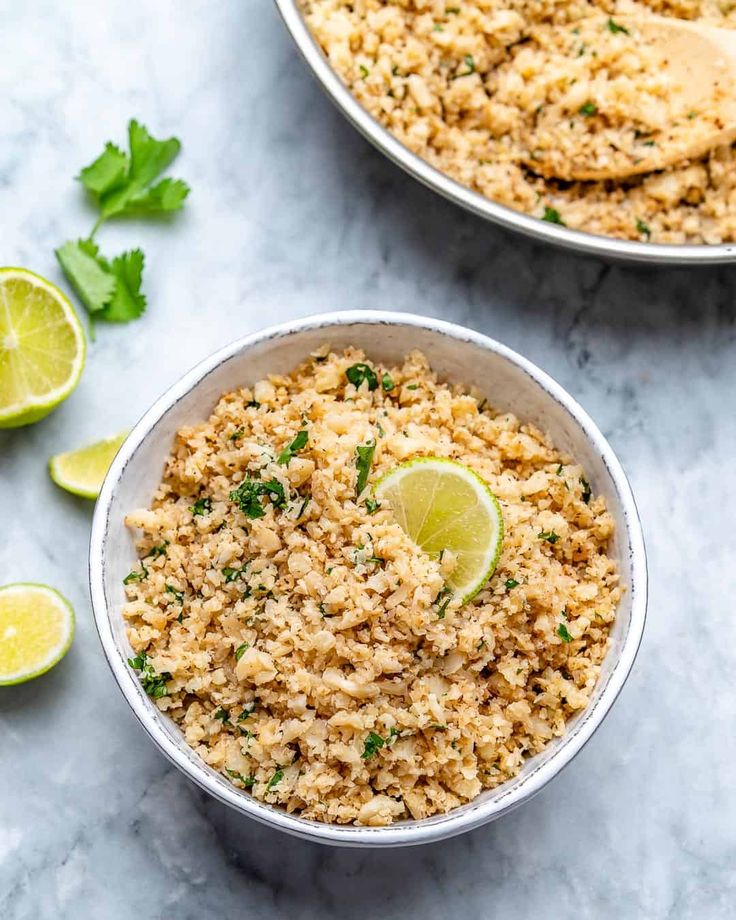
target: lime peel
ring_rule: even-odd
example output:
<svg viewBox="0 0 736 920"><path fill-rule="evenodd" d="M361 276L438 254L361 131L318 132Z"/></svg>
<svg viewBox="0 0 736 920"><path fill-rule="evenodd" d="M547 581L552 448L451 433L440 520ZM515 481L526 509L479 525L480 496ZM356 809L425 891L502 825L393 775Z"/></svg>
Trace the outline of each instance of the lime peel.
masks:
<svg viewBox="0 0 736 920"><path fill-rule="evenodd" d="M78 384L85 363L86 340L82 326L68 298L50 282L24 268L0 268L0 429L26 426L42 419L68 397Z"/></svg>
<svg viewBox="0 0 736 920"><path fill-rule="evenodd" d="M433 558L439 559L443 550L452 551L456 560L455 567L447 580L448 587L465 602L473 598L493 575L500 556L503 538L503 517L499 502L485 481L469 467L450 459L434 457L418 457L398 466L383 476L373 489L377 498L389 504L399 525L416 544Z"/></svg>
<svg viewBox="0 0 736 920"><path fill-rule="evenodd" d="M71 644L74 635L75 621L73 609L67 600L56 590L48 586L30 583L15 583L0 588L0 686L23 683L47 672L63 658Z"/></svg>
<svg viewBox="0 0 736 920"><path fill-rule="evenodd" d="M128 434L126 430L112 437L102 440L76 450L55 455L49 459L49 470L51 478L58 486L71 493L81 497L94 500L98 497L103 481L112 461Z"/></svg>

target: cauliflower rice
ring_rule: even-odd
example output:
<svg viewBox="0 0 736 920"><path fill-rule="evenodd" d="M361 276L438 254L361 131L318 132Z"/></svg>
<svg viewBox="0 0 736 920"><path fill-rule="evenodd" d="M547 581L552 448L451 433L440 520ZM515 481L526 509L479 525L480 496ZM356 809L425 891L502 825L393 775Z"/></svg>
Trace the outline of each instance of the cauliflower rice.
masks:
<svg viewBox="0 0 736 920"><path fill-rule="evenodd" d="M356 349L336 354L324 349L287 376L275 376L222 396L208 421L179 430L151 509L131 512L125 524L138 531L139 564L126 579L128 633L143 686L205 762L260 800L319 821L377 826L449 811L516 775L526 758L542 750L588 702L604 658L621 591L616 565L605 551L614 526L602 499L592 496L582 469L533 427L490 409L478 393L438 381L420 352L411 353L400 368L372 366L376 378L350 383L347 370L368 360ZM506 528L502 554L492 579L470 603L438 603L453 560L429 558L371 496L371 484L397 464L420 455L451 458L469 466L487 482L501 503ZM356 497L356 447L376 443L367 489Z"/></svg>
<svg viewBox="0 0 736 920"><path fill-rule="evenodd" d="M718 243L736 240L736 162L733 146L725 145L698 159L622 181L559 181L543 175L565 176L571 155L584 141L602 162L618 149L626 151L625 160L644 161L668 135L682 137L716 117L709 111L673 112L667 70L631 27L622 26L615 17L647 13L704 21L729 29L736 24L734 0L650 0L649 4L620 0L394 0L301 0L307 23L333 67L363 106L407 147L451 177L501 204L567 226L613 237L668 243ZM564 42L553 38L552 26L569 26Z"/></svg>

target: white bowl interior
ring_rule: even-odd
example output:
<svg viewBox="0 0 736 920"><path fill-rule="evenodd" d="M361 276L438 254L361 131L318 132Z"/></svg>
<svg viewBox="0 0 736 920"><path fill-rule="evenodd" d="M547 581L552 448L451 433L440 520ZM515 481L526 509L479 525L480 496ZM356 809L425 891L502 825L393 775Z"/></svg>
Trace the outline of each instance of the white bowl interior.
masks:
<svg viewBox="0 0 736 920"><path fill-rule="evenodd" d="M575 754L606 713L631 667L643 624L643 553L632 552L641 536L625 478L603 437L570 400L558 386L518 356L496 345L493 351L485 345L489 340L448 324L430 322L433 329L414 317L388 323L384 318L357 319L354 314L344 314L338 325L325 326L326 318L318 318L248 339L201 364L160 400L138 424L113 464L98 505L92 539L91 574L96 619L106 653L123 692L149 733L176 764L217 797L259 819L299 835L347 844L390 845L422 841L413 838L413 829L426 828L428 839L438 839L490 820L530 797ZM125 662L130 652L120 611L124 602L123 579L136 562L133 536L122 523L127 512L148 505L161 477L164 462L178 427L206 418L224 391L254 382L270 373L287 372L326 341L335 349L350 345L362 347L373 360L389 364L399 362L410 349L421 349L442 378L477 386L495 409L512 412L549 433L557 446L582 464L595 493L604 495L617 526L611 550L620 567L622 582L627 586L612 634L612 645L591 703L571 724L567 733L529 761L515 779L446 815L382 828L348 828L329 826L287 815L240 792L193 753L172 721L158 712ZM637 612L632 637L632 610Z"/></svg>

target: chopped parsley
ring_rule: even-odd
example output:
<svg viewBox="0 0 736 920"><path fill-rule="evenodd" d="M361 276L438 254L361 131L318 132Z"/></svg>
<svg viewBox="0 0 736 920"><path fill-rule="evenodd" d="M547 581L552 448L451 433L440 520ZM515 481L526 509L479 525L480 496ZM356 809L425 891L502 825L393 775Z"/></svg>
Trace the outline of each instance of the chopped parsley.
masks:
<svg viewBox="0 0 736 920"><path fill-rule="evenodd" d="M141 651L136 657L128 659L128 663L131 667L139 672L139 679L144 690L152 699L157 699L168 695L166 683L171 677L170 672L165 672L158 674L147 660L147 656L145 651Z"/></svg>
<svg viewBox="0 0 736 920"><path fill-rule="evenodd" d="M349 382L357 388L361 386L363 382L367 382L368 388L371 392L378 388L378 380L377 376L373 370L368 364L362 363L358 363L349 367L346 371L346 376Z"/></svg>
<svg viewBox="0 0 736 920"><path fill-rule="evenodd" d="M366 486L376 446L375 440L370 440L365 444L356 446L356 466L357 470L356 491L356 496L360 495Z"/></svg>
<svg viewBox="0 0 736 920"><path fill-rule="evenodd" d="M613 34L623 33L628 36L630 34L629 30L625 27L616 23L612 18L609 18L606 25L607 29Z"/></svg>
<svg viewBox="0 0 736 920"><path fill-rule="evenodd" d="M560 623L556 631L557 636L561 638L565 643L571 642L573 638L569 632L566 625L564 623Z"/></svg>
<svg viewBox="0 0 736 920"><path fill-rule="evenodd" d="M558 542L560 538L558 534L553 531L542 531L538 534L538 538L547 542L554 544Z"/></svg>
<svg viewBox="0 0 736 920"><path fill-rule="evenodd" d="M582 115L586 117L590 117L596 115L598 111L597 106L591 101L587 101L581 105L578 111Z"/></svg>
<svg viewBox="0 0 736 920"><path fill-rule="evenodd" d="M194 504L189 508L193 516L202 516L211 512L212 508L212 500L208 497L197 498Z"/></svg>
<svg viewBox="0 0 736 920"><path fill-rule="evenodd" d="M182 604L184 603L184 592L177 590L172 584L166 584L165 589L166 593L170 594L177 603Z"/></svg>
<svg viewBox="0 0 736 920"><path fill-rule="evenodd" d="M226 771L229 776L242 782L245 788L250 789L255 785L256 781L255 776L246 776L236 771L226 768Z"/></svg>
<svg viewBox="0 0 736 920"><path fill-rule="evenodd" d="M235 651L235 655L236 661L239 661L248 649L250 647L249 643L245 642L238 647Z"/></svg>
<svg viewBox="0 0 736 920"><path fill-rule="evenodd" d="M380 502L372 498L368 498L365 503L366 509L370 514L374 514L378 510L380 506Z"/></svg>
<svg viewBox="0 0 736 920"><path fill-rule="evenodd" d="M147 558L156 558L167 555L167 548L169 544L169 540L165 540L162 544L156 545L153 546L147 555Z"/></svg>
<svg viewBox="0 0 736 920"><path fill-rule="evenodd" d="M518 581L512 578L510 578L505 581L505 586L507 590L511 590L519 585Z"/></svg>
<svg viewBox="0 0 736 920"><path fill-rule="evenodd" d="M651 228L642 220L639 217L636 221L636 226L637 232L643 235L648 239L651 237Z"/></svg>
<svg viewBox="0 0 736 920"><path fill-rule="evenodd" d="M290 461L295 455L306 447L308 442L308 433L306 429L301 429L291 443L280 453L277 459L277 463L281 465L288 465Z"/></svg>
<svg viewBox="0 0 736 920"><path fill-rule="evenodd" d="M229 441L233 442L239 440L244 434L244 429L240 428L232 432L229 437Z"/></svg>
<svg viewBox="0 0 736 920"><path fill-rule="evenodd" d="M386 371L382 376L381 380L381 384L382 388L385 392L389 392L395 388L394 382L390 375Z"/></svg>
<svg viewBox="0 0 736 920"><path fill-rule="evenodd" d="M286 503L286 498L283 485L277 480L259 481L247 477L238 487L229 494L230 500L236 502L245 516L252 519L262 518L265 514L261 498L269 497L276 508L283 508Z"/></svg>
<svg viewBox="0 0 736 920"><path fill-rule="evenodd" d="M213 713L213 717L223 723L223 725L230 724L229 714L222 706Z"/></svg>
<svg viewBox="0 0 736 920"><path fill-rule="evenodd" d="M269 781L267 785L266 792L269 792L271 790L283 779L284 773L283 769L278 768L275 772Z"/></svg>
<svg viewBox="0 0 736 920"><path fill-rule="evenodd" d="M565 222L562 218L558 210L549 206L545 206L542 219L545 221L563 226L566 226Z"/></svg>
<svg viewBox="0 0 736 920"><path fill-rule="evenodd" d="M148 575L148 570L141 560L141 569L137 571L131 571L123 580L124 585L129 585L129 584L143 581Z"/></svg>
<svg viewBox="0 0 736 920"><path fill-rule="evenodd" d="M581 497L584 503L588 504L592 495L591 486L585 478L581 476L580 481L582 488L582 492Z"/></svg>

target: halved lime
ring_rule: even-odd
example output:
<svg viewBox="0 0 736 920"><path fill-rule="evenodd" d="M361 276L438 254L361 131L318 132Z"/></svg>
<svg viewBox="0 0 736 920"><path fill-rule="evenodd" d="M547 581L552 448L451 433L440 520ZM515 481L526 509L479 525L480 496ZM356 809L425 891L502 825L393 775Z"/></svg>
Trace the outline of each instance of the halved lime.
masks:
<svg viewBox="0 0 736 920"><path fill-rule="evenodd" d="M19 583L0 587L0 686L22 683L46 672L63 657L71 644L74 633L75 620L72 606L54 589L43 585Z"/></svg>
<svg viewBox="0 0 736 920"><path fill-rule="evenodd" d="M412 540L433 558L439 558L443 550L453 552L457 563L446 583L465 602L474 597L492 575L499 560L503 537L503 519L500 505L485 481L468 467L448 459L423 456L404 463L382 477L375 487L376 497L390 505L397 522Z"/></svg>
<svg viewBox="0 0 736 920"><path fill-rule="evenodd" d="M69 492L85 498L94 499L98 497L103 481L112 461L128 433L127 430L109 438L74 451L59 454L50 458L49 469L52 480L59 486Z"/></svg>
<svg viewBox="0 0 736 920"><path fill-rule="evenodd" d="M20 427L40 420L69 396L79 381L85 363L86 341L82 326L66 296L51 283L29 271L19 268L0 268L0 428Z"/></svg>

